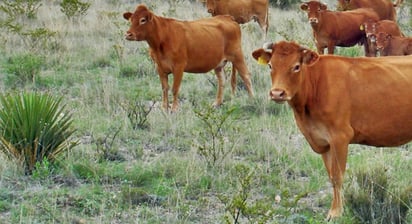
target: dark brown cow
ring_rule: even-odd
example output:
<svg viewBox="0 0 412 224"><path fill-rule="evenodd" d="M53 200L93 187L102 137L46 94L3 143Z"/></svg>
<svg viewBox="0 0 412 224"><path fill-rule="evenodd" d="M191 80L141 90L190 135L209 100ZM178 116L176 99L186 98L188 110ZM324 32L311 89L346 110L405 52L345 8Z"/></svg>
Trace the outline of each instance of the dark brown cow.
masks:
<svg viewBox="0 0 412 224"><path fill-rule="evenodd" d="M378 21L379 19L378 15L371 9L359 9L342 12L336 12L327 10L327 6L319 1L310 1L301 4L301 9L307 12L309 21L312 27L314 37L316 41L316 46L319 54L323 54L326 47L328 50L328 54L333 54L335 46L350 47L359 44L365 45L365 54L368 55L368 48L364 31L360 30L360 25L367 20Z"/></svg>
<svg viewBox="0 0 412 224"><path fill-rule="evenodd" d="M407 55L411 55L412 53L412 38L410 37L406 37L394 36L390 34L382 32L381 32L377 35L376 46L377 44L377 49L380 53L381 56L394 56Z"/></svg>
<svg viewBox="0 0 412 224"><path fill-rule="evenodd" d="M208 12L214 16L219 15L232 15L239 24L243 24L248 22L252 20L256 21L260 26L264 32L264 36L266 36L268 29L268 18L269 0L206 0L206 4Z"/></svg>
<svg viewBox="0 0 412 224"><path fill-rule="evenodd" d="M387 33L392 35L393 36L401 36L403 35L397 23L391 20L382 20L377 22L373 21L367 21L363 23L361 27L365 32L368 44L369 50L369 55L366 56L377 56L377 49L376 42L377 34L381 32Z"/></svg>
<svg viewBox="0 0 412 224"><path fill-rule="evenodd" d="M218 81L218 88L215 106L221 105L223 100L224 77L222 75L222 70L227 62L232 62L233 66L240 74L250 95L253 95L249 72L246 66L243 53L241 47L241 33L239 25L229 16L221 16L193 21L183 21L157 16L144 5L138 5L134 13L128 12L124 13L123 17L132 23L126 34L126 39L133 41L146 41L150 48L150 55L156 64L162 87L163 95L163 106L167 111L168 107L168 75L173 72L173 84L172 89L173 97L172 112L178 108L178 94L182 78L184 72L195 73L206 73L214 68Z"/></svg>
<svg viewBox="0 0 412 224"><path fill-rule="evenodd" d="M262 48L255 50L252 55L257 61L269 63L271 67L271 81L272 85L269 93L272 100L279 103L287 102L293 110L297 125L314 151L321 155L333 187L333 199L328 216L328 220L341 216L343 210L343 198L341 190L343 183L349 144L359 144L380 147L399 146L412 140L412 57L407 56L395 57L377 57L372 58L364 57L353 58L330 55L320 55L293 42L280 42L275 44L267 44Z"/></svg>
<svg viewBox="0 0 412 224"><path fill-rule="evenodd" d="M389 20L396 21L396 12L395 7L399 6L403 1L404 0L397 0L395 4L389 0L338 0L338 10L343 11L356 9L361 8L371 8L377 12L380 18L380 20Z"/></svg>

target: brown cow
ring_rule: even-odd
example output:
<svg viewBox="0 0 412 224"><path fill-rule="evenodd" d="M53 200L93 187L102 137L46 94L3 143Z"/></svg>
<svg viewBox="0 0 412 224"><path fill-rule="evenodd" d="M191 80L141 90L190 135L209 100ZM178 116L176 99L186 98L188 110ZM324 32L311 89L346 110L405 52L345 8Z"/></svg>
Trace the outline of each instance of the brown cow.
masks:
<svg viewBox="0 0 412 224"><path fill-rule="evenodd" d="M232 76L236 69L245 83L249 95L253 95L249 72L246 66L243 53L241 47L241 33L239 25L229 16L221 16L193 21L183 21L157 16L144 5L138 5L134 13L128 12L124 13L123 17L132 23L126 34L126 39L133 41L146 41L150 48L150 55L156 64L162 87L163 108L168 109L168 75L173 72L173 84L172 88L173 98L172 111L176 111L178 107L178 94L182 78L184 72L195 73L206 73L214 68L218 81L218 88L216 100L214 105L218 106L222 104L224 81L222 74L222 70L227 62L232 62L233 67Z"/></svg>
<svg viewBox="0 0 412 224"><path fill-rule="evenodd" d="M359 9L341 12L329 11L326 5L318 1L310 1L301 4L301 9L307 12L309 21L312 27L314 37L316 41L316 46L319 54L323 54L326 47L328 50L328 54L333 54L335 46L350 47L359 44L363 44L365 48L365 54L368 55L368 48L364 31L360 30L360 25L367 20L378 21L379 19L378 15L371 9Z"/></svg>
<svg viewBox="0 0 412 224"><path fill-rule="evenodd" d="M382 32L381 32L377 34L376 46L377 44L377 49L380 53L381 56L392 56L411 55L412 53L412 38L410 37L406 37L394 36L390 34Z"/></svg>
<svg viewBox="0 0 412 224"><path fill-rule="evenodd" d="M341 191L343 183L349 144L359 144L380 147L399 146L412 140L412 87L412 57L377 57L372 58L362 57L354 58L329 55L320 55L293 42L281 42L274 44L267 44L262 48L255 50L252 55L257 61L269 63L271 67L271 80L272 86L269 93L272 100L279 103L287 102L292 108L297 125L314 151L321 155L333 187L333 200L328 215L328 219L332 219L341 215L343 211L343 196Z"/></svg>
<svg viewBox="0 0 412 224"><path fill-rule="evenodd" d="M206 4L208 12L212 14L212 16L221 15L225 15L225 14L233 16L238 24L243 24L253 20L257 22L264 32L265 39L267 34L268 28L268 20L269 0L206 0Z"/></svg>
<svg viewBox="0 0 412 224"><path fill-rule="evenodd" d="M395 4L389 0L338 0L338 5L337 10L342 11L351 10L359 8L371 8L377 12L380 18L380 20L385 20L385 19L389 20L396 21L396 12L395 7L399 6L403 1L404 0L397 0Z"/></svg>
<svg viewBox="0 0 412 224"><path fill-rule="evenodd" d="M377 52L376 40L377 36L378 33L382 32L390 34L393 36L401 36L403 35L397 23L391 20L382 20L377 22L373 21L367 21L363 23L361 27L365 32L368 44L369 50L369 55L366 56L376 56Z"/></svg>

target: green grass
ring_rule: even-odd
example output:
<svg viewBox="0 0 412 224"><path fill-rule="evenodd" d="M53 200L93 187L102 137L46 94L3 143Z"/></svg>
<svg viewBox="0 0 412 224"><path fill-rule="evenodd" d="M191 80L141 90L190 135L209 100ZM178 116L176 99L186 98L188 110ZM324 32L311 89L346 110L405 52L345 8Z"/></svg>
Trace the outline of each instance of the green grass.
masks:
<svg viewBox="0 0 412 224"><path fill-rule="evenodd" d="M262 46L261 32L256 22L242 25L242 46L250 72L256 97L250 99L244 88L239 88L235 96L231 98L229 82L226 86L223 106L216 112L223 112L231 108L236 108L235 120L226 131L224 147L233 147L220 163L211 167L199 153L198 145L205 133L204 124L194 112L207 109L213 102L216 94L216 78L213 73L184 75L180 93L181 107L176 114L166 114L160 109L161 87L155 67L149 57L146 43L124 41L123 33L128 29L128 22L122 18L122 12L134 10L136 5L128 1L92 0L87 14L76 21L68 20L60 10L59 5L49 0L43 0L36 19L25 22L35 27L43 26L56 33L47 48L38 50L37 57L44 59L35 83L26 83L21 89L42 92L46 92L63 97L63 102L73 115L74 136L81 143L60 157L56 165L41 167L36 176L25 176L23 169L0 153L0 223L224 223L230 211L226 210L229 202L221 197L234 198L241 192L239 184L245 177L236 176L236 167L243 166L251 169L251 182L246 207L251 209L250 218L256 221L266 219L266 223L323 223L331 202L331 189L321 157L313 152L296 126L292 112L286 104L279 105L267 100L270 86L269 68L257 65L250 55L253 50ZM391 188L405 188L411 185L411 146L386 149L379 149L354 145L350 147L349 170L361 169L366 164L386 165L391 175ZM314 49L312 33L303 13L297 8L287 11L271 8L268 41L290 39ZM31 53L17 36L2 30L0 40L0 89L4 94L13 91L13 86L5 84L5 77L11 75L7 61L14 56ZM188 1L152 1L143 1L159 15L184 19L193 19L209 16L201 4ZM138 102L148 106L157 101L152 111L148 114L146 128L134 128L128 117L124 104ZM340 55L355 56L361 54L359 47L336 50ZM344 216L335 223L357 223L356 217L347 209ZM115 155L108 161L104 151ZM242 215L240 223L248 223L248 219ZM348 171L345 184L350 180ZM407 221L412 222L412 214Z"/></svg>

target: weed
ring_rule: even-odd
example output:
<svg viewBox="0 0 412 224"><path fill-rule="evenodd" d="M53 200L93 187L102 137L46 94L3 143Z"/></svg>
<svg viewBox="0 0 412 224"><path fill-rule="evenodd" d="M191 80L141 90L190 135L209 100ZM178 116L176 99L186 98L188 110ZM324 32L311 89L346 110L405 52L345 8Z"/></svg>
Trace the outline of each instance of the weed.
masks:
<svg viewBox="0 0 412 224"><path fill-rule="evenodd" d="M29 53L23 54L14 56L9 58L8 62L5 66L5 70L9 75L7 81L8 84L12 86L21 86L27 83L27 82L31 82L35 84L36 77L39 76L40 70L44 63L43 57Z"/></svg>
<svg viewBox="0 0 412 224"><path fill-rule="evenodd" d="M198 137L196 145L198 152L206 161L209 167L213 167L224 161L224 160L233 149L235 145L234 139L231 139L227 132L230 129L235 129L234 125L234 121L236 121L236 117L231 117L236 114L236 108L225 109L217 110L212 106L208 106L204 111L196 110L194 111L196 116L202 121L204 126L202 130L198 133Z"/></svg>

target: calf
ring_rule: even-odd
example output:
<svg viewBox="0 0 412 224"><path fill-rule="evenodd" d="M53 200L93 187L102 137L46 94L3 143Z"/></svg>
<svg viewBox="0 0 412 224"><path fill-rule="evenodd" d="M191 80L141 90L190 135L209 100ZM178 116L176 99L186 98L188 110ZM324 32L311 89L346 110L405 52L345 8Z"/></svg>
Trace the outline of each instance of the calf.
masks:
<svg viewBox="0 0 412 224"><path fill-rule="evenodd" d="M411 55L412 53L412 38L410 37L406 37L394 36L390 34L382 32L381 32L377 35L376 46L377 44L377 49L380 53L381 56Z"/></svg>
<svg viewBox="0 0 412 224"><path fill-rule="evenodd" d="M333 199L328 215L328 220L341 216L343 209L343 196L341 191L344 179L349 144L359 144L380 147L389 147L402 145L412 140L412 87L412 57L381 57L369 58L363 57L353 58L329 55L319 55L311 50L292 42L281 42L274 44L267 44L262 48L255 50L252 55L259 62L269 63L272 87L269 92L270 98L277 103L287 102L292 109L297 125L314 151L321 155L333 187Z"/></svg>
<svg viewBox="0 0 412 224"><path fill-rule="evenodd" d="M375 57L377 53L376 38L378 33L382 32L390 34L393 36L404 36L401 32L399 27L396 22L389 20L382 20L377 22L367 20L369 21L364 22L361 27L365 32L368 44L369 50L369 55L366 56L371 56Z"/></svg>
<svg viewBox="0 0 412 224"><path fill-rule="evenodd" d="M268 18L269 0L206 0L206 4L208 12L214 16L219 15L225 15L225 14L233 16L236 22L243 24L248 22L252 20L256 21L262 29L264 33L265 39L267 34L269 24L268 23Z"/></svg>
<svg viewBox="0 0 412 224"><path fill-rule="evenodd" d="M372 9L359 9L342 12L335 12L327 10L327 6L319 1L311 1L300 4L301 9L307 12L309 21L312 27L314 37L316 41L316 46L319 54L323 54L326 47L328 50L328 54L333 54L335 46L350 47L359 44L363 44L365 48L365 54L368 55L369 48L368 47L364 31L359 29L360 25L367 20L378 21L379 17Z"/></svg>
<svg viewBox="0 0 412 224"><path fill-rule="evenodd" d="M168 109L168 75L173 72L173 81L172 90L173 96L172 111L176 111L178 107L178 94L182 78L184 72L195 73L205 73L213 69L215 71L218 81L218 87L217 96L214 105L218 106L222 104L223 96L224 79L222 75L222 70L227 62L232 62L233 68L237 70L245 83L246 88L251 97L253 94L249 72L246 66L243 53L241 47L241 33L239 25L229 16L220 16L192 21L183 21L157 16L144 5L138 5L134 13L128 12L124 13L123 17L132 23L126 34L126 39L133 41L146 41L150 48L150 55L156 64L162 87L163 95L163 108Z"/></svg>

